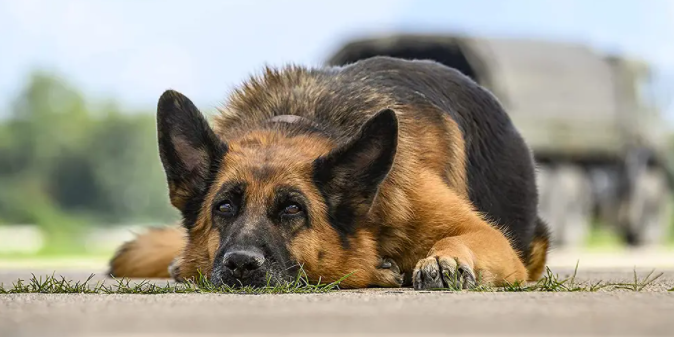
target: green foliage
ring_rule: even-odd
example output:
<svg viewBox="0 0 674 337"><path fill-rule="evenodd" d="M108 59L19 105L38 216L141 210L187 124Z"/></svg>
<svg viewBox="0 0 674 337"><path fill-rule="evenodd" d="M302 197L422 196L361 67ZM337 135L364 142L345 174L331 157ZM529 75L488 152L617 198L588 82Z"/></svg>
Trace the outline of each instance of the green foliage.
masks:
<svg viewBox="0 0 674 337"><path fill-rule="evenodd" d="M334 282L322 285L320 281L315 284L311 283L308 279L302 268L295 280L273 285L268 284L260 287L244 286L245 287L216 286L201 274L197 280L192 280L182 283L167 282L163 285L143 280L133 282L127 279L112 279L113 285L107 285L104 280L92 285L93 273L85 282L68 280L63 277L57 278L52 274L45 277L33 275L27 283L21 278L7 288L0 284L0 294L27 293L79 293L102 294L155 294L178 293L215 293L238 294L276 294L299 293L321 293L339 290L339 284L351 275L349 274ZM581 292L620 291L641 292L653 284L663 273L652 276L653 272L649 273L645 278L640 280L634 272L634 282L612 282L598 281L589 283L576 281L577 266L575 271L571 277L562 279L548 269L546 274L537 282L529 282L508 284L502 287L492 287L479 284L474 288L467 290L448 288L432 289L428 291L471 292ZM666 291L674 291L673 288Z"/></svg>
<svg viewBox="0 0 674 337"><path fill-rule="evenodd" d="M634 278L632 282L609 282L605 281L585 282L580 282L577 280L578 262L574 271L570 277L564 278L560 278L558 274L554 274L549 268L546 268L546 272L537 282L519 282L507 283L503 286L499 287L485 285L481 280L481 273L476 276L477 283L475 287L465 290L468 292L587 292L610 291L629 291L640 292L654 284L655 281L664 275L664 273L660 273L654 276L652 271L642 279L639 279L635 269L634 274ZM431 291L464 291L456 286L456 277L449 287L429 289ZM674 291L674 287L673 289L668 291Z"/></svg>
<svg viewBox="0 0 674 337"><path fill-rule="evenodd" d="M12 104L7 119L0 121L0 217L4 223L33 223L45 227L53 240L71 240L79 225L85 223L117 223L135 221L170 221L176 215L170 206L162 169L157 153L154 113L122 113L112 104L95 106L86 101L74 87L53 75L36 71Z"/></svg>
<svg viewBox="0 0 674 337"><path fill-rule="evenodd" d="M592 283L581 283L576 281L576 271L570 278L560 279L557 274L553 274L548 267L546 274L538 282L531 284L527 284L517 283L509 284L502 288L502 291L511 292L595 292L603 290L605 291L614 290L625 290L637 292L641 292L646 288L654 283L660 277L665 274L663 272L652 277L653 271L642 280L637 277L636 270L634 273L634 282L608 282L600 281Z"/></svg>
<svg viewBox="0 0 674 337"><path fill-rule="evenodd" d="M179 293L214 293L237 294L276 294L299 293L321 293L330 292L339 288L339 285L346 277L330 284L311 284L304 273L300 273L295 280L283 282L279 284L256 287L247 286L243 287L232 287L227 285L219 286L215 285L202 275L195 281L189 280L183 283L171 283L167 281L165 285L160 285L144 280L132 283L129 279L113 279L115 284L109 285L102 280L94 284L90 283L94 275L90 275L84 282L67 280L63 277L57 278L52 274L45 277L32 275L31 279L26 283L21 279L14 282L11 288L6 289L0 283L0 294L33 293L61 294L74 293L103 294L156 294Z"/></svg>

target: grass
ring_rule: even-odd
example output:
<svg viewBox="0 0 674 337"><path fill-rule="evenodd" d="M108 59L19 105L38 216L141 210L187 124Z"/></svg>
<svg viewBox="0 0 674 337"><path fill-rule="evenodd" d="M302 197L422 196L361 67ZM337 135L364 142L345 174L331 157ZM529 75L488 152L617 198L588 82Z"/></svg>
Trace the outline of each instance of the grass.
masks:
<svg viewBox="0 0 674 337"><path fill-rule="evenodd" d="M632 282L608 282L604 281L588 282L579 282L576 280L578 268L577 263L573 274L567 278L560 278L558 274L553 274L549 268L546 268L546 274L536 282L520 282L510 283L500 287L492 287L483 285L479 285L479 275L478 278L478 286L472 289L464 290L470 292L595 292L603 290L607 291L616 290L624 290L637 292L641 292L664 274L663 272L653 276L654 271L651 271L645 278L639 279L635 269L634 274L634 278ZM447 288L440 288L432 290L440 290L461 291L461 289L451 287ZM668 291L674 291L673 288Z"/></svg>
<svg viewBox="0 0 674 337"><path fill-rule="evenodd" d="M129 279L117 279L113 278L114 284L108 285L101 281L91 284L94 274L84 281L77 281L67 280L63 277L58 278L53 275L38 278L34 274L29 281L18 279L9 289L0 284L0 294L42 293L47 294L146 294L189 293L252 294L323 293L339 290L339 284L350 275L347 275L335 282L324 284L311 284L308 280L305 273L301 272L295 280L276 285L269 285L262 287L244 287L216 286L201 275L196 282L174 283L168 282L164 285L159 285L146 280L133 284ZM633 282L578 282L576 279L578 264L572 276L562 279L548 268L546 274L537 282L512 283L502 287L492 287L481 285L469 290L462 290L467 292L590 292L620 290L638 292L642 291L664 274L662 273L653 276L653 271L641 280L635 270ZM449 287L430 290L455 291L462 291ZM673 287L667 291L674 291Z"/></svg>
<svg viewBox="0 0 674 337"><path fill-rule="evenodd" d="M31 279L26 282L20 279L13 283L11 288L5 289L4 285L0 283L0 294L19 294L32 293L55 294L156 294L183 293L211 293L234 294L274 294L297 293L323 293L335 290L345 277L335 282L326 284L309 284L305 273L300 273L294 281L290 281L276 285L269 285L261 287L244 286L246 287L216 286L201 274L197 281L189 281L182 283L172 283L167 281L165 285L158 285L145 280L134 284L128 279L119 279L113 278L114 284L108 285L101 281L92 284L91 281L95 275L91 274L84 282L67 280L63 277L57 278L53 274L45 277L32 275Z"/></svg>
<svg viewBox="0 0 674 337"><path fill-rule="evenodd" d="M515 283L506 285L503 289L507 292L596 292L602 290L624 290L637 292L641 292L664 274L663 272L653 276L653 270L641 280L637 275L636 270L634 272L634 278L632 282L608 282L604 281L588 282L576 282L577 268L577 264L573 275L565 279L561 279L548 268L546 274L538 281L532 284Z"/></svg>

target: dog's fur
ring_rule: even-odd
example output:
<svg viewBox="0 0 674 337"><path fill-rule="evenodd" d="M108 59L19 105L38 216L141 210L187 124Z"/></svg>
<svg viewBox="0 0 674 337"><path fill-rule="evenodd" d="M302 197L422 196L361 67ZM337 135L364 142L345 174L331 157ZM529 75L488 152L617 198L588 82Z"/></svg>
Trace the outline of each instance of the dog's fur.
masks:
<svg viewBox="0 0 674 337"><path fill-rule="evenodd" d="M341 287L396 287L409 284L419 289L447 286L469 287L480 283L500 285L505 282L537 280L544 270L548 248L548 229L537 213L537 195L532 154L495 96L462 74L437 62L376 57L345 66L315 69L292 66L266 70L237 89L214 120L212 129L190 100L175 91L166 91L158 101L158 143L168 182L171 202L183 214L182 229L153 230L122 246L111 262L111 274L118 277L172 277L181 280L207 274L215 283L261 285L266 274L275 282L294 277L300 264L311 281L332 282L348 274ZM262 265L244 277L233 273L225 255L231 251L252 253Z"/></svg>

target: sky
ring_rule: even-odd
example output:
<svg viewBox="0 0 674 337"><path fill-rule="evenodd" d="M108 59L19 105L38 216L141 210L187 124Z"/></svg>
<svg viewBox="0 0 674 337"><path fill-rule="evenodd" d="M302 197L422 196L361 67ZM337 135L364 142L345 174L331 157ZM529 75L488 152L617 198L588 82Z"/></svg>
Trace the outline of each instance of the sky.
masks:
<svg viewBox="0 0 674 337"><path fill-rule="evenodd" d="M290 62L318 66L344 42L351 38L396 31L435 32L457 32L497 37L531 37L584 43L601 50L625 52L651 62L655 69L662 97L674 94L674 0L415 0L350 0L332 1L288 0L229 1L121 0L0 0L0 112L5 111L33 68L40 68L54 71L71 81L90 98L115 98L124 106L135 109L153 109L163 89L172 88L183 92L203 108L217 107L233 87L266 64L278 65ZM663 100L668 119L674 122L674 104Z"/></svg>

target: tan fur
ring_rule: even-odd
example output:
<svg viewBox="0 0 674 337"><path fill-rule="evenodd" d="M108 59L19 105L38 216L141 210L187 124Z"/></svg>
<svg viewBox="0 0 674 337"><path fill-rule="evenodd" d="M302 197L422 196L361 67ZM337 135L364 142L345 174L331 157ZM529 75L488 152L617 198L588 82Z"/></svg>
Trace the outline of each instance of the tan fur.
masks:
<svg viewBox="0 0 674 337"><path fill-rule="evenodd" d="M541 276L547 249L547 241L535 241L531 261L526 267L504 234L484 220L468 201L468 194L464 140L456 122L446 117L444 125L422 125L404 116L414 109L437 109L432 106L415 107L396 105L394 99L376 92L363 92L380 108L392 107L399 116L399 136L398 149L393 168L383 183L367 217L359 220L358 231L349 240L349 250L345 249L336 230L328 223L326 206L311 178L311 164L314 159L329 152L335 146L330 140L314 135L287 137L280 133L261 131L248 132L246 126L271 116L275 107L292 92L296 109L306 114L315 111L314 101L308 98L331 93L324 92L304 70L290 67L281 72L267 69L263 77L252 80L235 92L215 120L214 130L219 137L228 143L229 149L195 226L188 232L189 242L181 255L184 241L177 231L153 231L124 246L113 264L114 275L134 275L139 277L166 276L167 265L178 255L179 278L189 278L210 272L219 240L219 233L211 227L209 208L218 189L224 182L237 178L250 183L251 207L261 207L272 192L272 188L281 183L297 186L310 198L311 228L298 231L288 238L290 253L316 281L332 282L349 273L354 273L341 285L348 288L374 285L388 287L400 286L400 279L390 271L376 268L384 256L393 259L404 273L411 274L418 262L428 257L456 258L496 284L518 280L534 280ZM263 182L250 175L257 170L268 170L269 174ZM250 111L250 120L242 120L240 111Z"/></svg>
<svg viewBox="0 0 674 337"><path fill-rule="evenodd" d="M527 268L529 276L528 281L535 281L539 279L542 275L545 269L545 265L549 248L549 240L542 238L535 238L531 246L530 259Z"/></svg>
<svg viewBox="0 0 674 337"><path fill-rule="evenodd" d="M267 184L253 184L250 189L259 200L270 194L269 188L275 186L275 182L283 182L299 184L303 183L308 189L310 184L305 182L302 177L308 175L309 168L305 164L301 165L295 164L305 159L325 153L329 149L328 145L307 137L298 137L291 139L285 139L276 134L265 132L258 132L247 135L240 139L230 140L230 149L221 166L228 168L221 171L217 177L216 183L204 202L204 210L193 229L189 233L190 241L180 262L180 269L181 277L185 279L198 277L199 271L203 274L210 273L216 249L219 242L219 233L210 226L210 213L208 209L213 201L217 186L221 186L225 181L237 178L246 181L255 182L250 174L255 167L256 159L266 155L271 155L275 156L274 164L285 169L277 171L287 173L283 175L270 177L271 182ZM269 147L274 148L270 152Z"/></svg>
<svg viewBox="0 0 674 337"><path fill-rule="evenodd" d="M168 267L172 262L184 249L186 243L185 230L179 226L173 226L164 228L151 228L145 233L136 236L134 240L127 242L120 247L117 251L111 262L109 274L115 277L142 278L166 278L170 277Z"/></svg>

